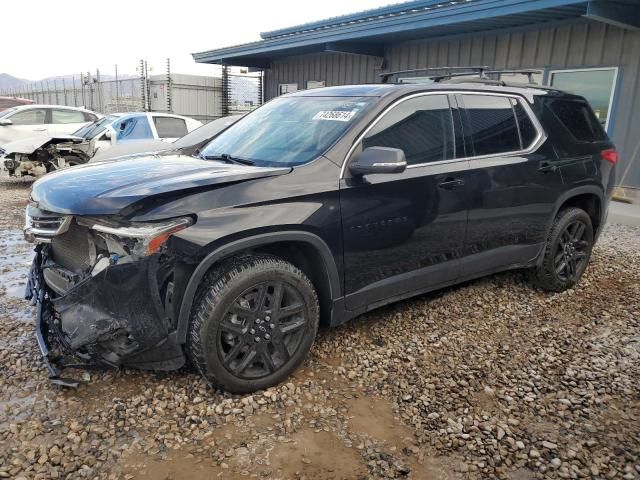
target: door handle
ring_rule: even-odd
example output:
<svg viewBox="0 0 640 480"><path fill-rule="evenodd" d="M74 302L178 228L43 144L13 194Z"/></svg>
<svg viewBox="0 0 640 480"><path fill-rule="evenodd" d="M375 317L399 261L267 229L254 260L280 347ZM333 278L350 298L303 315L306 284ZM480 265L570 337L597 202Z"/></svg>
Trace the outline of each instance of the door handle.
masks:
<svg viewBox="0 0 640 480"><path fill-rule="evenodd" d="M36 128L32 130L37 132L41 131L46 131L46 128Z"/></svg>
<svg viewBox="0 0 640 480"><path fill-rule="evenodd" d="M458 178L448 177L446 179L438 184L438 187L444 189L449 190L460 187L464 186L465 183L464 180Z"/></svg>
<svg viewBox="0 0 640 480"><path fill-rule="evenodd" d="M558 170L558 166L556 164L549 162L544 161L546 162L541 162L540 167L539 165L538 171L542 173L556 172Z"/></svg>

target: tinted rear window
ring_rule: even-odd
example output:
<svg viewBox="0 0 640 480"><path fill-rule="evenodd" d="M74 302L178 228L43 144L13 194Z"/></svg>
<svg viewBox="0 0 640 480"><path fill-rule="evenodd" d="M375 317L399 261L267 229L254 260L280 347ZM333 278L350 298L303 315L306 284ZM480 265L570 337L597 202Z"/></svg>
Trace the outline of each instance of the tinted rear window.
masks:
<svg viewBox="0 0 640 480"><path fill-rule="evenodd" d="M476 156L497 154L521 150L520 138L513 109L509 98L485 95L463 95L464 106L468 116L470 131Z"/></svg>
<svg viewBox="0 0 640 480"><path fill-rule="evenodd" d="M157 132L159 138L180 138L188 133L185 120L184 119L169 117L153 117Z"/></svg>
<svg viewBox="0 0 640 480"><path fill-rule="evenodd" d="M575 100L554 99L549 102L550 109L573 136L577 140L581 142L594 142L603 141L607 139L606 133L597 119L589 106L586 102Z"/></svg>

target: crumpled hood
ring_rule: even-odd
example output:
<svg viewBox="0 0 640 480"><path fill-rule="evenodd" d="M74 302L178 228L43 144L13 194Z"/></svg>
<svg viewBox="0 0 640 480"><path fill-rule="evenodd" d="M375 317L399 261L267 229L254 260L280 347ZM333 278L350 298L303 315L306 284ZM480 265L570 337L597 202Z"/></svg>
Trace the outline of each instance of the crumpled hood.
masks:
<svg viewBox="0 0 640 480"><path fill-rule="evenodd" d="M59 143L63 142L72 143L82 143L85 139L71 135L58 135L54 137L47 135L39 135L30 137L5 144L2 148L5 150L5 156L13 153L30 154L36 150L43 147L52 142Z"/></svg>
<svg viewBox="0 0 640 480"><path fill-rule="evenodd" d="M38 207L48 211L67 214L88 215L114 214L142 199L175 192L290 173L291 168L252 167L198 159L189 156L177 155L157 156L153 155L122 162L110 162L84 165L48 174L34 183L32 190L32 200L38 203Z"/></svg>

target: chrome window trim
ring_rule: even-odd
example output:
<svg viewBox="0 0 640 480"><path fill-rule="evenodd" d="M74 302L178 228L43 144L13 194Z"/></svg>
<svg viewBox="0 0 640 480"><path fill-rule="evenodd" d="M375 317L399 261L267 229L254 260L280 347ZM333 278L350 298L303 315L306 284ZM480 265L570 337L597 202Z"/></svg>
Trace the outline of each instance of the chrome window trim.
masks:
<svg viewBox="0 0 640 480"><path fill-rule="evenodd" d="M516 151L506 152L501 153L466 157L445 160L411 165L407 166L407 169L439 165L463 161L490 158L500 156L515 156L529 154L535 152L544 142L548 137L542 126L533 112L529 104L522 96L515 93L500 93L462 90L444 90L440 91L421 92L409 95L396 100L381 112L378 116L357 138L348 151L341 168L339 180L344 179L344 174L348 163L355 150L367 134L387 113L398 105L414 98L431 95L470 95L493 96L512 98L520 103L532 122L537 132L537 136L528 148Z"/></svg>

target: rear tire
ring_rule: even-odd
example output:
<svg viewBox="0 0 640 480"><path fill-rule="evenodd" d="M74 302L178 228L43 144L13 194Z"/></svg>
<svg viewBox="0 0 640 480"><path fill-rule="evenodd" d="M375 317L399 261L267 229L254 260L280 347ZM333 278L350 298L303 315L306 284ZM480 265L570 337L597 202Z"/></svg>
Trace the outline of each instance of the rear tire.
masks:
<svg viewBox="0 0 640 480"><path fill-rule="evenodd" d="M533 283L544 290L560 292L573 287L578 282L585 270L590 259L594 238L593 226L590 217L584 210L574 207L570 207L559 212L553 224L547 239L541 262L531 272Z"/></svg>
<svg viewBox="0 0 640 480"><path fill-rule="evenodd" d="M187 340L187 354L196 368L211 385L235 393L247 393L273 386L283 381L301 364L308 354L315 338L319 322L319 309L318 300L314 287L305 274L293 265L277 257L269 255L256 255L233 259L210 272L202 283L194 303Z"/></svg>

